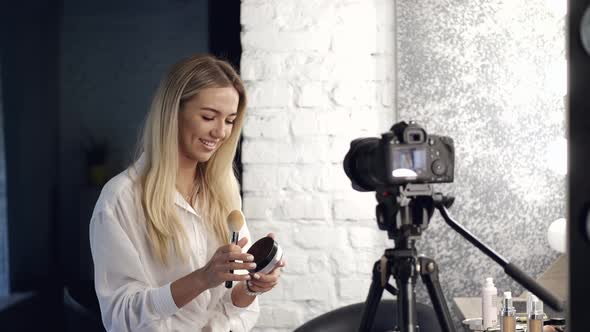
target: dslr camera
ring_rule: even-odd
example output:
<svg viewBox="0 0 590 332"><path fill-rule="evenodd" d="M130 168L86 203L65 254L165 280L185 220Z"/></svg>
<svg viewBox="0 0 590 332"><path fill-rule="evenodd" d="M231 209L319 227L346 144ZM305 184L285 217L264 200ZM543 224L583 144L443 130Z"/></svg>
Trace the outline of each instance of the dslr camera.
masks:
<svg viewBox="0 0 590 332"><path fill-rule="evenodd" d="M352 182L353 188L358 191L383 191L392 187L412 183L447 183L453 181L454 173L454 146L452 138L444 136L428 135L424 128L412 121L408 123L402 121L393 125L389 131L382 134L380 138L373 137L356 139L352 141L343 163L345 172Z"/></svg>

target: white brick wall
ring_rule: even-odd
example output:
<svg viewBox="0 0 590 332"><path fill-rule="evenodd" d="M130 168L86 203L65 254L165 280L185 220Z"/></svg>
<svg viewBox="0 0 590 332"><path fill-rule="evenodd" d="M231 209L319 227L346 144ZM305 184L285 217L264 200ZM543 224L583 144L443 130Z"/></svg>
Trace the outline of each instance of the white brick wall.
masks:
<svg viewBox="0 0 590 332"><path fill-rule="evenodd" d="M390 127L394 120L394 2L387 0L241 0L242 45L241 74L246 83L249 99L249 105L242 146L244 211L255 239L272 232L276 233L285 253L287 264L280 284L271 292L260 297L262 314L255 331L290 331L314 317L337 307L366 300L372 265L389 245L386 233L378 230L374 220L375 201L372 193L354 192L342 168L342 161L352 139L367 136L376 136Z"/></svg>

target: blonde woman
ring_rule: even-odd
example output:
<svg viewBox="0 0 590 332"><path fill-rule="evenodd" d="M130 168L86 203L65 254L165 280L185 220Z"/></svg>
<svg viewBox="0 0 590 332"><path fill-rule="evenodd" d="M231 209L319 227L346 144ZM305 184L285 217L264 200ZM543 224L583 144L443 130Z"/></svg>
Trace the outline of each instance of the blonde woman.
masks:
<svg viewBox="0 0 590 332"><path fill-rule="evenodd" d="M95 207L91 221L90 238L95 270L95 286L105 327L109 331L249 331L260 315L256 295L271 290L279 281L280 267L267 274L236 274L229 271L252 269L254 259L247 254L249 231L244 223L238 245L229 244L229 231L226 219L231 210L240 209L241 202L232 164L244 118L246 103L244 87L239 77L229 64L210 56L194 56L177 63L162 81L156 93L145 125L141 155L134 164L106 184ZM222 284L229 280L236 282L229 290Z"/></svg>

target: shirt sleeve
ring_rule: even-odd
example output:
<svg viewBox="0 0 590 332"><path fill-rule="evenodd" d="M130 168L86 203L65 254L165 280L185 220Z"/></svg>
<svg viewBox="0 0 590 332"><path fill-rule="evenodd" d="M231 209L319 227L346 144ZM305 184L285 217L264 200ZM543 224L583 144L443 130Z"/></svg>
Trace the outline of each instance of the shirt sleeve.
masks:
<svg viewBox="0 0 590 332"><path fill-rule="evenodd" d="M163 321L179 310L173 300L170 288L170 283L157 288L150 286L141 264L140 258L136 249L123 229L118 216L110 209L106 208L94 213L90 223L90 240L95 269L95 287L101 310L103 324L107 331L149 331L159 329L166 323Z"/></svg>
<svg viewBox="0 0 590 332"><path fill-rule="evenodd" d="M231 332L243 332L250 331L257 322L260 312L259 306L257 297L249 306L243 308L235 306L232 301L231 296L232 289L226 289L221 301L223 306L224 312L228 318L230 326ZM240 232L240 238L248 237L249 241L242 251L246 252L254 241L251 237L246 223L245 222ZM234 272L236 273L244 274L248 272L244 270L239 270Z"/></svg>

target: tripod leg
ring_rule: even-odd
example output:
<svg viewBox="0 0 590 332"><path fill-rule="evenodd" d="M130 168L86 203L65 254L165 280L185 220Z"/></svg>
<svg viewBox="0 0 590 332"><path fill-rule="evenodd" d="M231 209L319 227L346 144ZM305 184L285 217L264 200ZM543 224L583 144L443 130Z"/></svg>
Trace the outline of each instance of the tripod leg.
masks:
<svg viewBox="0 0 590 332"><path fill-rule="evenodd" d="M373 325L376 312L383 293L384 287L382 284L382 280L383 278L382 273L386 273L386 279L388 279L389 275L387 272L388 269L387 266L382 267L381 264L382 260L375 262L373 269L372 276L372 280L368 295L365 304L362 315L360 326L358 332L366 332L371 331ZM385 267L385 271L381 270Z"/></svg>
<svg viewBox="0 0 590 332"><path fill-rule="evenodd" d="M396 261L393 274L395 276L398 290L397 303L398 301L398 327L401 332L416 332L416 312L415 291L416 275L415 261L413 257L405 257Z"/></svg>
<svg viewBox="0 0 590 332"><path fill-rule="evenodd" d="M450 313L443 294L438 278L438 268L434 260L426 257L419 257L420 273L423 282L426 286L440 325L442 330L445 332L455 332L455 328L451 320Z"/></svg>

